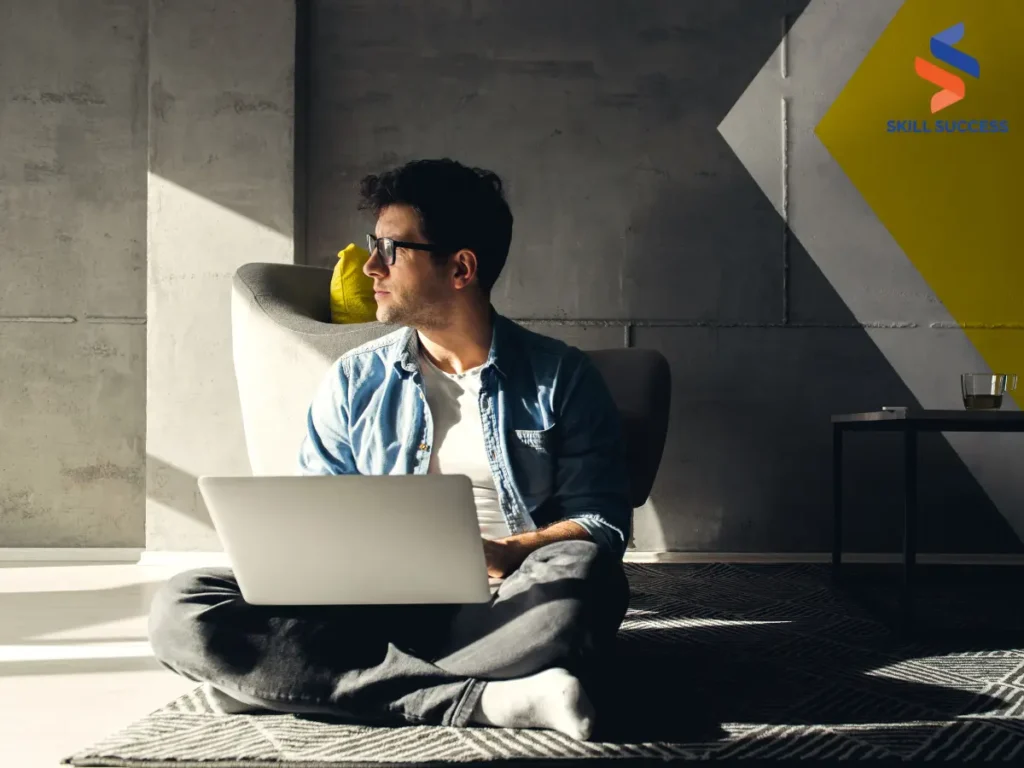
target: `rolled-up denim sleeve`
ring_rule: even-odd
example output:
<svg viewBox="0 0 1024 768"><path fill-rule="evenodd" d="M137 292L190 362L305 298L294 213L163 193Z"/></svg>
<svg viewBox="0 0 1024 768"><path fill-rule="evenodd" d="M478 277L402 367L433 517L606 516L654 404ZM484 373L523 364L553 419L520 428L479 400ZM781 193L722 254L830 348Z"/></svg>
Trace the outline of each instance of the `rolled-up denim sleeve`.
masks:
<svg viewBox="0 0 1024 768"><path fill-rule="evenodd" d="M327 372L316 392L307 414L306 434L300 447L298 464L300 475L328 475L359 474L350 442L349 427L348 379L344 357L335 362Z"/></svg>
<svg viewBox="0 0 1024 768"><path fill-rule="evenodd" d="M559 503L562 519L575 522L585 529L594 541L619 557L623 556L629 538L632 520L632 511L620 416L602 376L587 356L581 354L561 398L558 418L560 427L556 465L556 498Z"/></svg>

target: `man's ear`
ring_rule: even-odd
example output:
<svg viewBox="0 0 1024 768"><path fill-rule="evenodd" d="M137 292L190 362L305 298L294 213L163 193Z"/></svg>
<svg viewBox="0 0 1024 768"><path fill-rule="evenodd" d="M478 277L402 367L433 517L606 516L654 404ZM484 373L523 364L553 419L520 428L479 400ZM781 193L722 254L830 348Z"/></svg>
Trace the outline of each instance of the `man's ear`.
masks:
<svg viewBox="0 0 1024 768"><path fill-rule="evenodd" d="M472 250L462 249L454 254L453 258L455 287L460 290L466 288L476 278L478 265L476 255Z"/></svg>

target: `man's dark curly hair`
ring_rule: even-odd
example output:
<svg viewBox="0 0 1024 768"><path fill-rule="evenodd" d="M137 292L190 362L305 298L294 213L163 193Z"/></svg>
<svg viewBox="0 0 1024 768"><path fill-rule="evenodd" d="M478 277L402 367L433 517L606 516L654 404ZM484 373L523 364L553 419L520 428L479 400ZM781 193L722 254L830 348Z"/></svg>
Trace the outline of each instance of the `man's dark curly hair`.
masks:
<svg viewBox="0 0 1024 768"><path fill-rule="evenodd" d="M492 171L468 167L450 159L415 161L379 175L369 175L361 181L361 209L370 210L377 217L385 207L397 204L410 205L420 216L424 236L431 242L445 247L451 253L464 248L473 251L477 255L479 284L488 297L506 262L511 240L513 216L504 196L502 180Z"/></svg>

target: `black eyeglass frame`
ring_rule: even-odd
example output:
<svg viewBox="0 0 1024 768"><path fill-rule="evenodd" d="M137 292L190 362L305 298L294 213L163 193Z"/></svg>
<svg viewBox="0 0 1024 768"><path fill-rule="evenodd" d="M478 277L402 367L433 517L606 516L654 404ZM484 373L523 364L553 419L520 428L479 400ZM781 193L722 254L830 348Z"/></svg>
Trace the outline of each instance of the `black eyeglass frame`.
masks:
<svg viewBox="0 0 1024 768"><path fill-rule="evenodd" d="M393 266L397 258L397 249L401 247L414 250L418 250L436 253L446 253L451 250L438 245L403 241L387 237L378 238L374 235L367 233L367 247L371 257L377 249L386 266Z"/></svg>

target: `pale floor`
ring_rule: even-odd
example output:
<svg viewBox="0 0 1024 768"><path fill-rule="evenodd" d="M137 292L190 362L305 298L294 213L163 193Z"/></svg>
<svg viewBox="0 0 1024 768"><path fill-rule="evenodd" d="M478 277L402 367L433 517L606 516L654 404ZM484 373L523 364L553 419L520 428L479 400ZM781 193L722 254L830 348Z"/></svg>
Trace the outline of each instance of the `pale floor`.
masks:
<svg viewBox="0 0 1024 768"><path fill-rule="evenodd" d="M55 768L60 760L126 726L195 686L159 666L152 656L146 636L146 614L155 589L179 568L117 564L0 564L0 768Z"/></svg>

